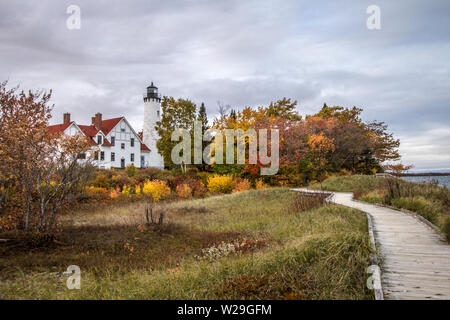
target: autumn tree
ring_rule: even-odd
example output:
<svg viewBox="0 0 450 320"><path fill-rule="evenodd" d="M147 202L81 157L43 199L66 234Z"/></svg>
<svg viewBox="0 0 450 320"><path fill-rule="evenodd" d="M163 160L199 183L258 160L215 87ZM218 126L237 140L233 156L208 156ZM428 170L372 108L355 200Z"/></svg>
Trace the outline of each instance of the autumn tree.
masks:
<svg viewBox="0 0 450 320"><path fill-rule="evenodd" d="M231 110L230 115L222 115L214 120L213 124L213 128L221 132L227 129L241 130L244 133L250 129L255 129L258 136L258 129L277 129L282 132L289 124L300 120L301 118L295 110L296 101L293 102L289 99L284 98L275 102L271 102L269 106L262 106L255 108L249 107L245 107L240 111ZM259 158L259 152L256 164L248 164L249 154L249 141L248 137L244 137L245 141L238 141L245 145L245 157L247 160L247 165L224 165L215 163L213 166L215 172L223 174L245 174L250 173L249 178L259 172L262 165ZM227 149L226 142L227 141L223 140L223 163L225 163L225 157ZM237 137L235 137L234 154L237 155ZM268 149L270 150L271 139L269 134L268 145Z"/></svg>
<svg viewBox="0 0 450 320"><path fill-rule="evenodd" d="M196 120L196 106L192 101L185 99L176 99L172 97L164 97L161 104L162 114L161 120L157 122L155 128L158 133L160 138L157 142L158 153L163 157L165 167L171 169L177 167L173 162L171 158L172 149L178 142L171 141L172 133L177 129L185 129L191 132L193 132L194 121Z"/></svg>
<svg viewBox="0 0 450 320"><path fill-rule="evenodd" d="M93 158L84 159L80 162L80 157L90 149L90 145L84 135L79 134L72 136L67 136L63 134L56 135L48 135L49 143L45 144L45 152L48 156L41 159L41 164L36 171L36 179L37 183L35 191L39 204L39 216L37 220L37 230L42 231L51 231L55 224L57 214L67 205L74 200L76 195L81 192L93 173L94 169L90 162Z"/></svg>
<svg viewBox="0 0 450 320"><path fill-rule="evenodd" d="M325 104L323 108L311 118L324 119L328 121L333 121L333 127L327 127L326 135L334 140L335 150L330 160L336 172L343 168L355 172L369 174L376 170L382 170L380 165L386 161L398 160L400 156L398 152L398 148L400 144L399 140L394 138L392 134L387 131L387 126L382 122L375 121L367 123L362 120L360 116L363 110L357 107L347 108L337 106L333 107L329 107Z"/></svg>
<svg viewBox="0 0 450 320"><path fill-rule="evenodd" d="M57 214L71 194L79 187L84 177L89 176L88 164L81 164L76 160L80 154L87 151L89 145L84 137L72 137L69 142L66 138L48 133L48 126L53 106L49 105L51 90L49 93L38 91L19 92L18 87L7 90L7 82L2 82L0 86L0 171L2 187L6 186L14 191L9 203L8 209L15 214L19 226L26 230L49 231L54 227Z"/></svg>
<svg viewBox="0 0 450 320"><path fill-rule="evenodd" d="M314 172L314 178L320 182L322 187L322 181L326 178L326 174L329 169L328 164L329 155L335 151L335 147L333 143L333 139L327 137L322 133L318 134L315 134L308 137L307 144L309 149L308 152L308 156L312 171Z"/></svg>
<svg viewBox="0 0 450 320"><path fill-rule="evenodd" d="M391 163L383 166L384 170L395 175L401 175L412 169L414 166L410 164L408 165L406 165L402 163Z"/></svg>
<svg viewBox="0 0 450 320"><path fill-rule="evenodd" d="M297 101L292 101L288 98L284 98L275 102L271 102L269 106L266 108L266 112L267 116L279 117L290 120L294 120L298 121L302 119L296 110Z"/></svg>

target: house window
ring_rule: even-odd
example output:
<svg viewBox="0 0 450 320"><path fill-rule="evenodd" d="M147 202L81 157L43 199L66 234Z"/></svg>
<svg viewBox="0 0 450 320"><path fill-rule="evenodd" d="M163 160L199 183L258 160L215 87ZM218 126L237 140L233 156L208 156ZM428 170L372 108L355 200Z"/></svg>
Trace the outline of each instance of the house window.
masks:
<svg viewBox="0 0 450 320"><path fill-rule="evenodd" d="M105 159L105 153L106 152L102 151L100 153L100 160L104 161Z"/></svg>
<svg viewBox="0 0 450 320"><path fill-rule="evenodd" d="M130 143L131 147L134 147L134 138L131 138L131 142Z"/></svg>
<svg viewBox="0 0 450 320"><path fill-rule="evenodd" d="M113 152L111 152L111 162L114 162L115 160L115 153Z"/></svg>
<svg viewBox="0 0 450 320"><path fill-rule="evenodd" d="M111 136L111 143L114 147L115 143L115 137L113 136Z"/></svg>
<svg viewBox="0 0 450 320"><path fill-rule="evenodd" d="M97 142L100 146L102 143L102 136L100 135L99 134L97 138Z"/></svg>
<svg viewBox="0 0 450 320"><path fill-rule="evenodd" d="M125 128L121 128L121 132L125 132Z"/></svg>
<svg viewBox="0 0 450 320"><path fill-rule="evenodd" d="M160 111L158 109L157 113L157 117L161 116L160 115Z"/></svg>
<svg viewBox="0 0 450 320"><path fill-rule="evenodd" d="M125 143L121 143L121 149L125 149Z"/></svg>
<svg viewBox="0 0 450 320"><path fill-rule="evenodd" d="M131 162L134 162L134 153L131 153L130 158Z"/></svg>
<svg viewBox="0 0 450 320"><path fill-rule="evenodd" d="M95 151L94 154L94 160L98 160L99 156L99 152L97 151Z"/></svg>

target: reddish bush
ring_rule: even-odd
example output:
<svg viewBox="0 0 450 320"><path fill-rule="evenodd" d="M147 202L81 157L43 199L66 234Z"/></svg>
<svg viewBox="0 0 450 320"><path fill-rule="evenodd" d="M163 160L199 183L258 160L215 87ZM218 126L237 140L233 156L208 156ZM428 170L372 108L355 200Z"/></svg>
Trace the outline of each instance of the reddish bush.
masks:
<svg viewBox="0 0 450 320"><path fill-rule="evenodd" d="M184 183L188 185L191 189L192 191L192 195L195 197L203 197L208 193L208 189L205 186L202 181L194 178L190 178L192 179L187 179Z"/></svg>
<svg viewBox="0 0 450 320"><path fill-rule="evenodd" d="M178 185L176 189L178 197L181 199L187 199L192 197L192 188L187 184L183 183L183 184Z"/></svg>
<svg viewBox="0 0 450 320"><path fill-rule="evenodd" d="M361 197L362 195L363 197L364 193L362 190L357 190L353 191L353 197L355 200L359 200Z"/></svg>
<svg viewBox="0 0 450 320"><path fill-rule="evenodd" d="M236 185L232 192L235 193L250 190L251 188L251 183L250 181L246 179L241 179Z"/></svg>

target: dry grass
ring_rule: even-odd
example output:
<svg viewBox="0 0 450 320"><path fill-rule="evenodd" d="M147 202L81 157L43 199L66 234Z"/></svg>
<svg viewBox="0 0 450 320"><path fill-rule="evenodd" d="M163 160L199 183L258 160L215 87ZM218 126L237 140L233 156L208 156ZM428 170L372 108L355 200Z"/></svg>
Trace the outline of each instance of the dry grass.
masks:
<svg viewBox="0 0 450 320"><path fill-rule="evenodd" d="M18 241L12 241L5 245L0 245L0 298L53 299L259 299L365 299L373 297L365 286L366 278L365 269L369 262L370 253L365 216L354 210L337 206L329 206L306 211L291 210L297 194L285 189L265 189L195 200L160 204L154 209L164 211L166 223L160 228L144 226L144 204L136 203L90 212L77 212L63 217L58 241L47 246L31 248ZM223 242L230 243L238 239L247 239L265 244L255 249L236 253L211 261L197 260L202 250ZM62 272L71 264L80 265L82 273L82 290L67 290ZM11 233L1 237L12 237Z"/></svg>

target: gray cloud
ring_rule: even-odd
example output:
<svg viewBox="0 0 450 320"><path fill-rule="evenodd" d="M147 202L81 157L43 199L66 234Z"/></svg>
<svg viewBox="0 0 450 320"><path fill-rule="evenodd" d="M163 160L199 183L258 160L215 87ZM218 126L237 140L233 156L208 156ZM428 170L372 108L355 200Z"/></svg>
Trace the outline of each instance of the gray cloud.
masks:
<svg viewBox="0 0 450 320"><path fill-rule="evenodd" d="M450 88L450 21L450 3L446 0L427 2L416 0L388 1L278 1L274 0L228 1L184 0L162 1L132 1L46 0L37 2L0 0L0 79L9 79L12 86L19 83L25 88L54 89L54 122L60 121L63 112L71 112L75 120L87 123L93 113L100 111L107 117L125 115L138 130L142 125L142 94L149 82L154 80L163 95L189 98L198 103L205 101L210 115L217 114L217 101L239 108L248 105L261 105L285 96L298 100L300 113L317 112L322 104L364 107L364 119L385 121L402 142L401 151L407 163L414 162L417 169L449 168L450 135L448 129ZM381 7L382 30L370 32L366 27L366 7L375 3ZM66 28L66 9L71 3L81 6L82 28L72 32Z"/></svg>

